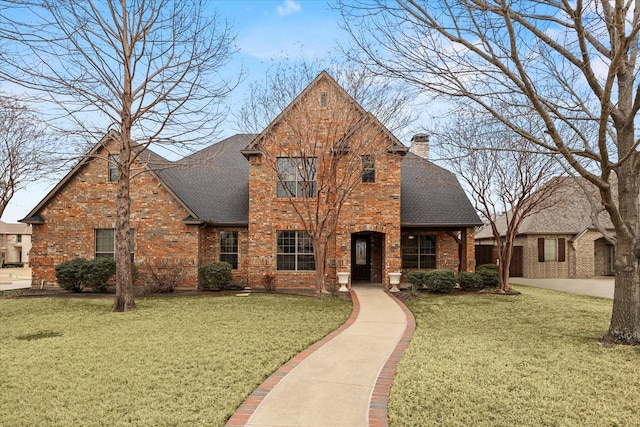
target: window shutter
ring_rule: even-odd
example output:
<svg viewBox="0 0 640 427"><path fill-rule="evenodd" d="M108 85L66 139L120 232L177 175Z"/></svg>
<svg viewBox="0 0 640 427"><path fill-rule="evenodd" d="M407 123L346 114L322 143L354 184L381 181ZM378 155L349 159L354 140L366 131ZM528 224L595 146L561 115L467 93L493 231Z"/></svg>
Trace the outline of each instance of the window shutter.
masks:
<svg viewBox="0 0 640 427"><path fill-rule="evenodd" d="M544 254L544 238L538 238L538 262L543 262L545 261Z"/></svg>
<svg viewBox="0 0 640 427"><path fill-rule="evenodd" d="M558 262L565 262L565 238L558 238Z"/></svg>

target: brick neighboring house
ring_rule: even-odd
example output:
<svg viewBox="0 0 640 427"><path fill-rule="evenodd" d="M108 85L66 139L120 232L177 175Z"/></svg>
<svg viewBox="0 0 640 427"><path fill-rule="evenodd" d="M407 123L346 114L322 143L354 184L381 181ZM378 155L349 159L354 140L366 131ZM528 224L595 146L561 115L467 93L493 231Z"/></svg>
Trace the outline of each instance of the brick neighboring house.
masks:
<svg viewBox="0 0 640 427"><path fill-rule="evenodd" d="M428 153L428 137L417 136L410 152L374 117L355 102L328 73L323 72L259 135L235 135L176 162L170 162L147 149L139 164L149 172L136 176L131 186L132 255L136 264L158 264L167 258L187 269L184 285L196 287L198 265L215 260L229 261L234 267L234 279L250 286L260 286L264 273L274 273L278 287L315 287L309 240L284 191L294 191L299 182L280 182L276 171L265 162L265 150L283 150L279 144L293 137L285 122L303 114L316 134L307 136L313 140L327 135L326 124L331 113L358 118L358 126L334 139L343 143L364 138L371 148L366 173L344 205L337 222L337 229L329 244L327 279L335 284L337 271L350 271L353 280L371 281L388 287L388 273L419 268L440 268L472 271L474 267L474 228L480 224L480 220L454 175L414 153ZM34 281L54 283L54 266L74 257L112 256L116 183L109 167L110 139L108 134L87 155L22 221L33 226L32 264ZM319 165L336 145L316 154ZM290 154L278 151L270 154L286 160Z"/></svg>
<svg viewBox="0 0 640 427"><path fill-rule="evenodd" d="M0 257L1 265L10 264L24 264L25 268L29 266L29 259L31 248L31 235L32 231L30 226L26 224L16 224L0 221Z"/></svg>
<svg viewBox="0 0 640 427"><path fill-rule="evenodd" d="M510 277L539 278L590 278L596 276L614 275L614 248L594 226L591 217L591 207L585 190L589 192L589 197L599 203L600 198L595 187L582 178L570 178L560 178L563 182L556 195L558 202L551 207L525 219L518 231L510 271ZM495 262L493 255L494 240L489 227L476 233L476 265ZM614 235L613 225L607 213L603 210L597 218L606 231ZM498 227L502 232L505 228L504 216L498 220Z"/></svg>

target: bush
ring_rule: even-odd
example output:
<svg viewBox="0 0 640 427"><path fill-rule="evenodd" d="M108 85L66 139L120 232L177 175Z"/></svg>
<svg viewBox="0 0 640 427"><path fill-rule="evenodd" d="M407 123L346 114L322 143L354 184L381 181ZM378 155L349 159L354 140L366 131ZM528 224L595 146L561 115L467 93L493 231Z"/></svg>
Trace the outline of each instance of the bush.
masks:
<svg viewBox="0 0 640 427"><path fill-rule="evenodd" d="M484 288L483 279L477 274L469 272L460 272L458 275L458 283L460 287L464 290L476 290Z"/></svg>
<svg viewBox="0 0 640 427"><path fill-rule="evenodd" d="M84 277L87 261L85 258L76 258L69 261L63 262L55 266L55 273L58 284L61 288L73 292L82 292L84 284Z"/></svg>
<svg viewBox="0 0 640 427"><path fill-rule="evenodd" d="M92 289L97 292L105 292L109 284L109 280L112 278L116 271L116 261L112 258L102 257L100 258L95 258L86 262L82 269L82 277L83 285Z"/></svg>
<svg viewBox="0 0 640 427"><path fill-rule="evenodd" d="M420 290L425 288L425 283L428 272L426 271L410 271L406 276L406 280L411 283L413 287Z"/></svg>
<svg viewBox="0 0 640 427"><path fill-rule="evenodd" d="M273 292L275 291L277 286L276 283L276 278L274 273L265 273L263 276L261 281L265 291L269 292Z"/></svg>
<svg viewBox="0 0 640 427"><path fill-rule="evenodd" d="M174 262L164 260L157 264L148 264L141 266L138 270L139 275L144 283L142 292L146 294L168 293L172 293L180 284L184 279L186 272L182 266Z"/></svg>
<svg viewBox="0 0 640 427"><path fill-rule="evenodd" d="M435 270L427 273L424 281L425 289L430 292L443 292L447 293L452 291L455 287L456 281L455 273L450 270Z"/></svg>
<svg viewBox="0 0 640 427"><path fill-rule="evenodd" d="M499 269L498 265L494 264L484 264L476 267L476 274L482 279L483 283L483 288L493 288L498 287L499 283Z"/></svg>
<svg viewBox="0 0 640 427"><path fill-rule="evenodd" d="M206 290L213 290L217 291L225 289L228 286L232 279L232 266L226 262L211 262L200 266L198 271L200 286Z"/></svg>

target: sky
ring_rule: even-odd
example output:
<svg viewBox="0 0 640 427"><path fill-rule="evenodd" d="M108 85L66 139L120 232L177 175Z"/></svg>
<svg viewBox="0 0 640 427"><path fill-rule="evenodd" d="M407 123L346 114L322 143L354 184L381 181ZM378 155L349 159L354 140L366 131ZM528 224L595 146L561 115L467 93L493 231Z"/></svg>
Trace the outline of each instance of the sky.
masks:
<svg viewBox="0 0 640 427"><path fill-rule="evenodd" d="M239 50L229 67L229 72L233 72L241 67L246 71L246 77L242 85L235 90L232 101L232 108L241 104L247 92L249 83L264 77L265 72L272 63L283 58L325 58L333 54L337 41L347 41L347 36L338 27L339 12L331 9L328 1L320 0L287 0L267 1L257 0L251 1L223 0L210 2L210 6L216 10L219 18L226 20L237 34L237 46ZM14 223L23 218L36 206L57 183L40 181L29 185L15 194L1 218L5 222ZM230 136L234 133L233 126L221 129L223 137Z"/></svg>

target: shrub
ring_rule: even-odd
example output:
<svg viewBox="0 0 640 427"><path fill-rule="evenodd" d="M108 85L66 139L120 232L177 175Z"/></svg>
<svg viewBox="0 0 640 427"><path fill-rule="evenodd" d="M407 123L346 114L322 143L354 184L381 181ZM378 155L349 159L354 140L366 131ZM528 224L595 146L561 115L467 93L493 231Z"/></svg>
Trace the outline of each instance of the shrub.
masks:
<svg viewBox="0 0 640 427"><path fill-rule="evenodd" d="M109 280L112 278L116 271L116 262L113 258L101 257L102 258L97 258L87 261L82 268L82 277L83 285L92 289L97 292L105 292L109 284Z"/></svg>
<svg viewBox="0 0 640 427"><path fill-rule="evenodd" d="M483 288L493 288L498 287L499 283L499 269L498 265L494 264L484 264L476 267L476 274L482 279L483 283Z"/></svg>
<svg viewBox="0 0 640 427"><path fill-rule="evenodd" d="M144 282L143 293L147 294L166 293L174 292L175 288L179 286L186 274L184 267L175 262L171 262L167 260L164 260L156 264L145 264L138 269L141 278Z"/></svg>
<svg viewBox="0 0 640 427"><path fill-rule="evenodd" d="M198 271L200 281L200 285L203 289L210 290L214 290L218 291L223 289L228 286L232 279L232 266L226 262L213 262L201 265Z"/></svg>
<svg viewBox="0 0 640 427"><path fill-rule="evenodd" d="M56 279L60 287L71 292L82 292L84 284L84 271L88 262L85 258L76 258L69 261L63 262L55 266L55 271Z"/></svg>
<svg viewBox="0 0 640 427"><path fill-rule="evenodd" d="M447 293L452 291L455 287L456 281L455 273L450 270L435 270L427 273L425 277L424 284L426 290L430 292L443 292Z"/></svg>
<svg viewBox="0 0 640 427"><path fill-rule="evenodd" d="M483 279L478 274L469 272L460 272L458 275L458 283L462 289L467 290L475 290L484 288Z"/></svg>
<svg viewBox="0 0 640 427"><path fill-rule="evenodd" d="M277 286L276 283L276 278L274 273L265 273L262 278L261 281L265 291L269 292L273 292L275 291Z"/></svg>
<svg viewBox="0 0 640 427"><path fill-rule="evenodd" d="M426 277L429 272L425 271L410 271L406 276L406 280L410 283L417 289L425 289L425 283Z"/></svg>

